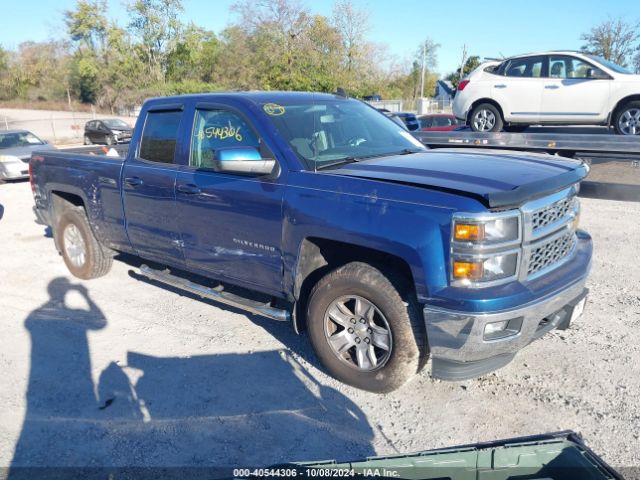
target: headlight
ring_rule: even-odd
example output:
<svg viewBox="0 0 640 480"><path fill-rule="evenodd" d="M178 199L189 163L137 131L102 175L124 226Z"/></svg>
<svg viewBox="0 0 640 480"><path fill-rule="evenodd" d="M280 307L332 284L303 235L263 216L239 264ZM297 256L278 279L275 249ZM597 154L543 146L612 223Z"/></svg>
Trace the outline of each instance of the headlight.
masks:
<svg viewBox="0 0 640 480"><path fill-rule="evenodd" d="M506 214L498 214L494 217L478 218L469 218L462 215L454 217L453 232L453 240L456 242L479 244L494 244L519 241L520 235L520 217L519 213L509 212Z"/></svg>
<svg viewBox="0 0 640 480"><path fill-rule="evenodd" d="M0 155L0 163L10 163L21 162L20 158L16 157L17 156L5 155Z"/></svg>
<svg viewBox="0 0 640 480"><path fill-rule="evenodd" d="M519 261L519 250L497 254L475 255L453 254L452 261L452 273L453 283L459 286L465 286L482 283L488 283L513 277L517 274L517 270Z"/></svg>

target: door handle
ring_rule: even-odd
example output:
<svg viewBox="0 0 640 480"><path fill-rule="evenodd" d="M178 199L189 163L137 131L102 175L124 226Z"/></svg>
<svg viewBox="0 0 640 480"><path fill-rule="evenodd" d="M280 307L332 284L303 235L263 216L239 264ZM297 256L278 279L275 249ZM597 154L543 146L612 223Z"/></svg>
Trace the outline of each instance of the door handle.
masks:
<svg viewBox="0 0 640 480"><path fill-rule="evenodd" d="M507 87L507 85L505 84L498 84L494 85L494 88L497 88L502 89Z"/></svg>
<svg viewBox="0 0 640 480"><path fill-rule="evenodd" d="M177 186L177 190L182 193L187 194L197 194L201 192L200 188L193 184L182 184Z"/></svg>
<svg viewBox="0 0 640 480"><path fill-rule="evenodd" d="M547 85L546 84L545 89L557 89L560 87L557 85Z"/></svg>
<svg viewBox="0 0 640 480"><path fill-rule="evenodd" d="M135 176L131 177L125 177L124 182L128 185L133 187L142 185L143 184L143 180L139 177Z"/></svg>

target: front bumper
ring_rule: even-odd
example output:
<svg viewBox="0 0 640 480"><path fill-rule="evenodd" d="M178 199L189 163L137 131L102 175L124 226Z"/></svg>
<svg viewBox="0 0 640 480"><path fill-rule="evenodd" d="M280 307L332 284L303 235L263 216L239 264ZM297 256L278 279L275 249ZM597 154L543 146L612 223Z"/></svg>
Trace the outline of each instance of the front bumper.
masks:
<svg viewBox="0 0 640 480"><path fill-rule="evenodd" d="M574 275L565 276L560 287L525 303L502 310L486 312L480 311L458 311L427 304L423 309L432 361L432 376L447 380L462 380L479 376L502 367L510 362L517 352L539 337L556 328L567 329L575 307L588 295L585 286L591 259L591 240L583 237L579 254L569 264L548 276L552 278L570 272ZM485 328L488 323L510 321L519 326L517 332L499 339L486 339ZM546 283L550 280L542 277L537 282ZM581 269L580 275L575 275L576 267Z"/></svg>
<svg viewBox="0 0 640 480"><path fill-rule="evenodd" d="M0 179L4 179L8 180L29 178L28 167L29 169L29 164L22 161L13 161L9 162L0 162Z"/></svg>

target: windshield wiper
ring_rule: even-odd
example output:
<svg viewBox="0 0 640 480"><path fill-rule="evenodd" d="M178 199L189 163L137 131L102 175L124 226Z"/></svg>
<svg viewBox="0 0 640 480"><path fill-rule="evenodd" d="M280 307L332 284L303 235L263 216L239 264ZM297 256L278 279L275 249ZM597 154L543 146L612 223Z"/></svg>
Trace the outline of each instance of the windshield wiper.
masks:
<svg viewBox="0 0 640 480"><path fill-rule="evenodd" d="M331 167L346 164L360 161L360 159L365 157L360 157L348 156L350 157L345 157L333 162L329 162L325 164L317 165L316 166L316 170L320 170Z"/></svg>
<svg viewBox="0 0 640 480"><path fill-rule="evenodd" d="M399 152L395 154L400 155L406 155L410 154L419 153L426 151L426 149L414 149L406 148L402 150Z"/></svg>

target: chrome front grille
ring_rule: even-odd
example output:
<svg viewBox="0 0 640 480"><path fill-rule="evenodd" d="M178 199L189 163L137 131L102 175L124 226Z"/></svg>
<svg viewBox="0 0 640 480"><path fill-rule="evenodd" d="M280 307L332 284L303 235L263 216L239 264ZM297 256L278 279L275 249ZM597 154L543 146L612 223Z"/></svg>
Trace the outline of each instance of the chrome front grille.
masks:
<svg viewBox="0 0 640 480"><path fill-rule="evenodd" d="M575 197L569 197L560 200L536 210L531 213L531 225L534 232L558 221L568 216L575 208Z"/></svg>
<svg viewBox="0 0 640 480"><path fill-rule="evenodd" d="M577 198L577 187L574 186L543 198L532 201L521 207L524 219L523 232L523 264L520 273L520 280L532 280L556 268L569 259L575 250L577 239L575 232L575 220L579 215L579 202Z"/></svg>
<svg viewBox="0 0 640 480"><path fill-rule="evenodd" d="M575 247L577 239L574 231L570 231L552 240L535 247L531 249L528 262L527 276L530 277L546 270L558 264L568 257Z"/></svg>

